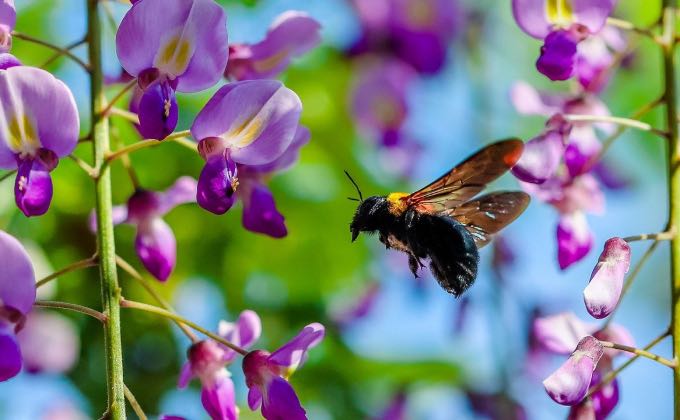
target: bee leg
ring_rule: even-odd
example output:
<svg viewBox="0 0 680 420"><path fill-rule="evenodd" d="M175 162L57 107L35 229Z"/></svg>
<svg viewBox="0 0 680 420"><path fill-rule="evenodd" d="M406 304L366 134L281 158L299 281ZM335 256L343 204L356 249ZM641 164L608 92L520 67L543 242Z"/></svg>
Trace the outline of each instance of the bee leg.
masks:
<svg viewBox="0 0 680 420"><path fill-rule="evenodd" d="M414 255L413 254L409 254L409 267L415 278L418 278L418 269L423 266L422 262Z"/></svg>
<svg viewBox="0 0 680 420"><path fill-rule="evenodd" d="M380 232L379 235L379 240L385 245L386 249L390 249L391 247L389 243L388 237L382 232Z"/></svg>

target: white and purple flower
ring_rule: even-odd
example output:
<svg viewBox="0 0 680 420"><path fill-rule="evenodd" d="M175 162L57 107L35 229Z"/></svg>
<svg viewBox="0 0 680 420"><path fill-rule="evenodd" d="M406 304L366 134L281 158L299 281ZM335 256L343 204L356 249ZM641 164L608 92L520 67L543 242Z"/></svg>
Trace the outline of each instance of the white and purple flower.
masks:
<svg viewBox="0 0 680 420"><path fill-rule="evenodd" d="M588 312L595 318L599 319L607 317L617 306L622 292L625 274L627 273L630 266L631 252L630 247L627 242L620 238L616 237L610 239L605 242L604 248L592 273L589 284L583 291L584 301Z"/></svg>

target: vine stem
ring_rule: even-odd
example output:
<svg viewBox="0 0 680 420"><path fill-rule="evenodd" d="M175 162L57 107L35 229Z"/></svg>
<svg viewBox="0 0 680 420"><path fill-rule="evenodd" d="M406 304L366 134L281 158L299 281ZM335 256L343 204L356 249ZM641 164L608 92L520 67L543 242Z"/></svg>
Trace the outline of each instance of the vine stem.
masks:
<svg viewBox="0 0 680 420"><path fill-rule="evenodd" d="M4 181L4 180L9 178L17 172L17 170L12 170L6 173L1 175L0 178L0 182Z"/></svg>
<svg viewBox="0 0 680 420"><path fill-rule="evenodd" d="M95 310L91 308L76 304L68 302L52 301L36 301L33 305L37 307L64 309L88 315L98 320L104 324L106 324L108 320L107 316L103 313Z"/></svg>
<svg viewBox="0 0 680 420"><path fill-rule="evenodd" d="M97 223L97 252L99 256L102 308L108 319L104 329L106 364L106 374L108 405L107 414L111 420L126 420L126 412L123 370L120 311L119 302L121 295L117 277L116 256L112 217L111 177L109 168L105 166L105 155L110 151L109 124L108 117L101 112L106 105L103 85L102 52L102 31L98 8L99 0L87 0L89 60L91 68L90 76L92 128L91 127L94 160L98 175L95 179L95 211Z"/></svg>
<svg viewBox="0 0 680 420"><path fill-rule="evenodd" d="M52 44L48 42L32 36L15 31L12 32L12 37L36 44L40 45L53 50L63 55L68 57L75 62L81 66L86 72L90 72L91 70L90 66L70 51L70 49L65 48Z"/></svg>
<svg viewBox="0 0 680 420"><path fill-rule="evenodd" d="M125 396L128 402L135 413L140 420L146 420L148 419L143 410L141 406L138 402L136 398L129 388L125 384L124 388Z"/></svg>
<svg viewBox="0 0 680 420"><path fill-rule="evenodd" d="M98 258L96 254L88 258L78 261L67 266L43 278L36 283L36 289L51 281L61 276L74 271L85 268L90 267L96 266Z"/></svg>
<svg viewBox="0 0 680 420"><path fill-rule="evenodd" d="M184 318L176 314L155 306L142 303L121 298L120 305L123 308L130 308L152 313L176 321L180 322L204 334L214 340L228 347L238 353L244 356L248 354L246 350L234 344L229 341L191 321Z"/></svg>
<svg viewBox="0 0 680 420"><path fill-rule="evenodd" d="M565 114L564 117L567 121L574 122L608 123L637 129L643 131L649 132L665 137L669 134L655 128L650 124L638 120L621 117L608 116L604 115L585 115Z"/></svg>
<svg viewBox="0 0 680 420"><path fill-rule="evenodd" d="M649 352L646 350L606 341L600 341L603 347L608 348L614 349L627 352L653 360L670 368L675 369L677 364L673 361Z"/></svg>
<svg viewBox="0 0 680 420"><path fill-rule="evenodd" d="M663 54L664 92L666 119L668 134L668 202L669 210L668 230L676 230L680 222L680 173L678 153L678 134L675 62L674 54L676 42L676 0L663 0L661 21L663 29ZM673 357L677 362L680 351L680 239L676 236L671 242L671 332L673 339ZM680 419L680 369L677 365L674 369L674 419Z"/></svg>
<svg viewBox="0 0 680 420"><path fill-rule="evenodd" d="M672 231L665 231L663 232L630 236L622 238L625 241L630 243L631 242L648 240L663 241L667 240L671 240L676 237L676 232Z"/></svg>

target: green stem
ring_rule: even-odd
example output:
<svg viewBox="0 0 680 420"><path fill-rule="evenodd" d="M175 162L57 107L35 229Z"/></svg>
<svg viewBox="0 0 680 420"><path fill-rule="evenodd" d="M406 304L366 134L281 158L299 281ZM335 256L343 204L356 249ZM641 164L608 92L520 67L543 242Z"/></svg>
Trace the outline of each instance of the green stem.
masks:
<svg viewBox="0 0 680 420"><path fill-rule="evenodd" d="M663 62L665 87L666 119L669 143L668 150L668 164L669 178L668 182L669 206L669 215L668 230L676 230L680 224L680 175L678 153L678 126L677 117L675 61L674 55L676 40L676 0L663 0L662 5L663 49ZM675 237L671 242L671 333L673 337L673 360L678 360L680 353L680 238ZM676 366L674 370L674 417L680 420L680 369Z"/></svg>
<svg viewBox="0 0 680 420"><path fill-rule="evenodd" d="M93 152L98 175L95 181L95 210L97 222L97 251L100 262L101 295L103 312L107 315L108 319L104 329L105 342L108 407L108 415L113 420L126 420L126 408L125 404L121 334L120 308L118 304L121 294L118 283L112 215L111 180L110 170L104 166L105 156L110 151L109 126L108 117L101 112L106 104L103 87L102 51L101 28L98 6L99 0L87 0L88 20L89 59L91 66L91 107Z"/></svg>
<svg viewBox="0 0 680 420"><path fill-rule="evenodd" d="M125 384L124 390L126 399L137 416L141 420L147 420L147 417L144 412L134 395Z"/></svg>
<svg viewBox="0 0 680 420"><path fill-rule="evenodd" d="M91 257L83 260L78 261L67 266L62 269L55 272L43 278L36 283L36 287L38 288L51 281L61 276L74 271L84 268L95 266L97 265L97 256L96 254Z"/></svg>
<svg viewBox="0 0 680 420"><path fill-rule="evenodd" d="M90 66L70 51L69 49L60 47L43 40L33 37L29 35L13 31L12 33L12 37L46 47L68 57L72 60L78 64L86 71L91 71Z"/></svg>
<svg viewBox="0 0 680 420"><path fill-rule="evenodd" d="M101 112L104 114L108 114L109 112L114 106L118 100L119 100L130 90L137 84L137 79L133 79L133 80L127 83L109 102L106 108Z"/></svg>
<svg viewBox="0 0 680 420"><path fill-rule="evenodd" d="M72 303L67 302L53 301L36 301L33 305L37 307L64 309L85 314L94 318L105 324L109 320L105 314L88 307Z"/></svg>
<svg viewBox="0 0 680 420"><path fill-rule="evenodd" d="M639 130L653 133L664 137L668 136L666 132L657 129L647 123L638 120L621 117L608 116L604 115L587 115L565 114L564 118L571 122L605 123L634 128Z"/></svg>
<svg viewBox="0 0 680 420"><path fill-rule="evenodd" d="M4 181L4 180L9 178L17 172L17 170L12 170L4 174L0 175L0 182Z"/></svg>
<svg viewBox="0 0 680 420"><path fill-rule="evenodd" d="M139 302L121 299L120 303L120 307L125 308L130 308L156 314L169 319L180 322L204 334L214 340L230 348L240 354L244 356L248 354L246 350L217 335L195 323L176 314L155 306L146 304Z"/></svg>
<svg viewBox="0 0 680 420"><path fill-rule="evenodd" d="M646 350L606 341L600 341L603 347L610 348L627 352L653 360L668 367L675 369L676 365L674 361L667 359L652 353Z"/></svg>
<svg viewBox="0 0 680 420"><path fill-rule="evenodd" d="M606 20L607 25L612 27L637 33L648 37L656 43L660 43L661 41L651 30L647 28L643 28L636 26L631 22L620 19L610 17Z"/></svg>
<svg viewBox="0 0 680 420"><path fill-rule="evenodd" d="M676 234L674 231L667 231L663 232L648 234L643 234L625 237L621 238L625 241L630 243L631 242L649 240L662 241L675 239Z"/></svg>
<svg viewBox="0 0 680 420"><path fill-rule="evenodd" d="M42 64L37 67L44 68L65 54L61 51L57 51ZM68 45L63 49L69 51L70 51L77 47L86 43L86 39L84 38L82 39L74 42Z"/></svg>

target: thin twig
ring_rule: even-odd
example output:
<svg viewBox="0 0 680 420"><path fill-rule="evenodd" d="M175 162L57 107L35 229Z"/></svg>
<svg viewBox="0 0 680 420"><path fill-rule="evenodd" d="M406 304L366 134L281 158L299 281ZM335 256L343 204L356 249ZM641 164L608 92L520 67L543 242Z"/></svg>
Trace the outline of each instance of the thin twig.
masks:
<svg viewBox="0 0 680 420"><path fill-rule="evenodd" d="M87 175L95 179L97 175L97 171L91 166L83 160L80 158L72 154L71 154L67 156L73 161L82 169L87 173Z"/></svg>
<svg viewBox="0 0 680 420"><path fill-rule="evenodd" d="M606 123L633 128L643 131L654 133L665 138L668 134L661 130L655 128L649 124L638 120L620 117L601 115L585 115L565 114L564 118L571 122L583 122Z"/></svg>
<svg viewBox="0 0 680 420"><path fill-rule="evenodd" d="M48 308L53 308L64 309L77 312L88 315L92 317L97 319L103 323L107 323L107 316L103 313L95 310L91 308L76 304L67 302L53 301L36 301L33 306Z"/></svg>
<svg viewBox="0 0 680 420"><path fill-rule="evenodd" d="M10 178L12 175L16 174L17 170L12 170L0 176L0 182L5 181L3 180Z"/></svg>
<svg viewBox="0 0 680 420"><path fill-rule="evenodd" d="M666 366L674 369L676 367L676 363L673 361L652 353L646 350L633 347L616 343L605 341L600 341L603 347L610 348L627 352L650 359L655 361Z"/></svg>
<svg viewBox="0 0 680 420"><path fill-rule="evenodd" d="M147 417L144 412L134 395L124 383L124 391L125 397L133 410L140 420L147 420Z"/></svg>
<svg viewBox="0 0 680 420"><path fill-rule="evenodd" d="M117 116L121 117L135 124L139 124L139 118L137 114L117 107L112 107L108 112L110 115Z"/></svg>
<svg viewBox="0 0 680 420"><path fill-rule="evenodd" d="M90 72L90 66L81 59L74 54L69 50L50 43L46 41L34 37L26 34L15 31L12 32L12 37L20 39L40 45L58 52L63 55L68 57L81 66L85 71Z"/></svg>
<svg viewBox="0 0 680 420"><path fill-rule="evenodd" d="M106 115L109 113L116 103L119 100L130 90L138 83L136 78L126 84L109 102L106 108L102 111L102 115Z"/></svg>
<svg viewBox="0 0 680 420"><path fill-rule="evenodd" d="M51 281L59 277L71 272L81 269L89 267L98 266L98 259L96 254L88 258L78 261L67 266L43 278L36 283L36 287L38 288Z"/></svg>
<svg viewBox="0 0 680 420"><path fill-rule="evenodd" d="M44 68L53 62L60 57L64 55L61 51L57 51L56 53L49 58L42 64L37 67ZM69 51L76 48L81 45L85 44L87 42L85 38L82 39L74 42L66 46L65 49Z"/></svg>
<svg viewBox="0 0 680 420"><path fill-rule="evenodd" d="M611 17L606 19L606 24L612 27L637 33L645 36L649 38L657 44L661 44L661 38L654 34L651 30L647 28L643 28L636 26L631 22L620 19L612 18Z"/></svg>
<svg viewBox="0 0 680 420"><path fill-rule="evenodd" d="M594 160L594 162L598 162L613 143L617 139L623 134L628 127L624 126L618 126L617 130L608 137L602 141L602 148L600 152ZM630 115L629 119L635 120L643 116L652 110L663 102L663 96L661 96L646 104L634 112Z"/></svg>
<svg viewBox="0 0 680 420"><path fill-rule="evenodd" d="M160 140L154 139L145 139L124 147L108 154L105 161L110 162L119 158L124 155L126 155L145 148L154 147L159 145L166 141L170 141L185 137L191 134L189 130L175 132L169 135L164 139Z"/></svg>
<svg viewBox="0 0 680 420"><path fill-rule="evenodd" d="M624 241L629 242L649 240L654 240L658 241L671 240L676 237L676 232L671 230L672 231L667 231L658 233L646 234L635 235L622 238Z"/></svg>
<svg viewBox="0 0 680 420"><path fill-rule="evenodd" d="M140 302L132 301L121 298L120 304L121 308L131 308L156 314L169 319L178 321L204 334L214 340L226 346L244 356L248 354L246 350L217 335L193 322L186 319L176 314L155 306L146 304Z"/></svg>
<svg viewBox="0 0 680 420"><path fill-rule="evenodd" d="M175 312L173 308L153 287L136 269L121 257L117 255L116 260L117 265L134 279L139 282L146 291L165 309L171 312ZM195 343L199 341L196 335L185 325L178 321L174 321L177 325L191 341Z"/></svg>
<svg viewBox="0 0 680 420"><path fill-rule="evenodd" d="M139 179L135 170L132 164L130 157L126 154L121 156L120 160L127 173L130 180L135 190L139 190L140 184ZM119 136L116 136L115 140L117 148L121 148L124 146L122 141Z"/></svg>

